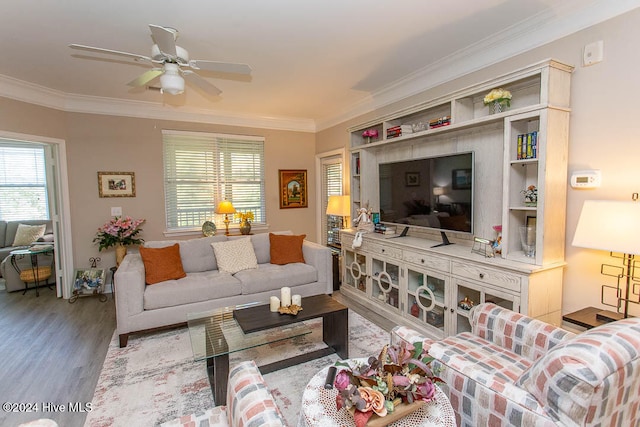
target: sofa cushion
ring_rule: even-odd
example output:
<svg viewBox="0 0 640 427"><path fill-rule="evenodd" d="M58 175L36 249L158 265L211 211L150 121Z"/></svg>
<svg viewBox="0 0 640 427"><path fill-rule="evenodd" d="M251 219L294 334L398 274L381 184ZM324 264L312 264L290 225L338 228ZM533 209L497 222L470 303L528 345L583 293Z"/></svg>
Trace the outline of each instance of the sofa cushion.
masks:
<svg viewBox="0 0 640 427"><path fill-rule="evenodd" d="M277 235L273 233L269 233L270 249L270 262L273 264L283 265L291 263L304 263L305 261L302 250L303 241L306 237L306 234L300 235Z"/></svg>
<svg viewBox="0 0 640 427"><path fill-rule="evenodd" d="M162 248L152 248L140 247L140 252L145 268L145 278L146 284L150 285L169 280L178 279L182 278L186 276L180 256L179 244L175 244L170 246Z"/></svg>
<svg viewBox="0 0 640 427"><path fill-rule="evenodd" d="M252 235L250 237L254 250L257 260L258 264L265 264L270 263L270 250L269 233L262 233L258 234ZM293 233L289 230L285 231L275 232L272 234L283 235L290 235ZM235 240L239 239L246 238L246 236L230 236L228 240Z"/></svg>
<svg viewBox="0 0 640 427"><path fill-rule="evenodd" d="M170 280L158 283L151 286L146 286L144 293L144 310L150 310L212 300L240 295L241 291L240 282L233 276L215 270L206 272L190 273L184 278L177 280Z"/></svg>
<svg viewBox="0 0 640 427"><path fill-rule="evenodd" d="M296 263L287 265L265 264L259 264L257 269L240 271L234 276L242 282L242 295L251 294L275 290L278 290L283 287L291 287L316 282L318 279L318 272L313 266L306 264Z"/></svg>
<svg viewBox="0 0 640 427"><path fill-rule="evenodd" d="M220 235L184 240L175 240L153 241L145 242L144 246L148 248L160 248L170 246L177 243L180 245L180 255L182 262L184 271L187 273L214 270L218 268L215 256L210 243L221 241L226 241L228 236Z"/></svg>
<svg viewBox="0 0 640 427"><path fill-rule="evenodd" d="M37 240L45 234L46 224L36 225L30 225L19 223L16 232L13 242L12 246L22 246L29 245Z"/></svg>
<svg viewBox="0 0 640 427"><path fill-rule="evenodd" d="M219 270L230 274L234 274L240 271L248 269L255 269L258 265L255 253L253 247L249 238L233 240L223 242L215 242L211 244L213 248L217 261Z"/></svg>
<svg viewBox="0 0 640 427"><path fill-rule="evenodd" d="M7 221L6 225L5 238L5 246L9 246L13 244L18 227L20 224L29 225L40 225L45 224L46 226L44 234L53 234L52 221L50 220L16 220L14 221Z"/></svg>
<svg viewBox="0 0 640 427"><path fill-rule="evenodd" d="M5 241L7 226L7 221L0 221L0 247L4 247L7 246L6 239Z"/></svg>

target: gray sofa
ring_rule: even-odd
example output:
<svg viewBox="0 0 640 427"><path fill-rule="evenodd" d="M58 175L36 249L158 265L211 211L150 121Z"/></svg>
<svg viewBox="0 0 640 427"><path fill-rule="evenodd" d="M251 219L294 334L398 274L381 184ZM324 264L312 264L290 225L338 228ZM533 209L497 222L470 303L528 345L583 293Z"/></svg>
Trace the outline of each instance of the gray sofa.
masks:
<svg viewBox="0 0 640 427"><path fill-rule="evenodd" d="M126 346L129 334L184 324L189 313L197 313L224 307L253 302L269 303L269 296L279 296L281 287L291 287L291 294L306 296L332 293L333 285L331 252L327 247L304 240L302 249L305 263L278 265L270 263L270 243L268 233L250 236L258 264L258 269L244 270L232 275L218 271L211 242L237 238L224 236L214 236L181 241L164 241L146 242L145 247L164 247L178 243L180 247L180 257L187 276L177 280L170 280L150 285L145 285L145 269L140 253L128 253L115 273L117 326L121 348ZM291 232L281 232L275 234L291 234Z"/></svg>
<svg viewBox="0 0 640 427"><path fill-rule="evenodd" d="M11 292L25 289L25 284L20 279L19 274L11 264L9 255L12 250L27 248L29 246L12 246L16 233L19 224L32 225L46 224L45 235L39 241L53 244L54 238L51 220L18 220L16 221L0 221L0 276L5 280L6 291ZM38 263L40 266L49 265L53 262L53 255L38 255ZM31 265L29 257L25 257L18 261L20 268L26 268ZM46 283L51 284L55 283L55 276L53 273Z"/></svg>

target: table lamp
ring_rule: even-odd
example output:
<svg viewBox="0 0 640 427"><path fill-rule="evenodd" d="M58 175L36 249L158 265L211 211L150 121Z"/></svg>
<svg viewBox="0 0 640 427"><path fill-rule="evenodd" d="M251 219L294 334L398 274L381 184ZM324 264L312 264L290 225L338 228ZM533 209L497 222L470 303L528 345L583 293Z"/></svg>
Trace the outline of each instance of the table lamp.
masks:
<svg viewBox="0 0 640 427"><path fill-rule="evenodd" d="M225 216L224 222L226 229L226 235L229 235L229 225L230 221L228 215L236 213L236 209L233 206L231 202L227 200L222 200L218 205L216 212L218 214L224 214Z"/></svg>
<svg viewBox="0 0 640 427"><path fill-rule="evenodd" d="M612 257L622 259L622 266L601 264L601 274L617 278L617 286L602 285L601 296L601 304L616 307L616 312L607 310L597 313L597 318L604 321L613 321L629 317L629 303L640 304L640 295L634 291L638 279L635 275L635 255L640 254L640 203L631 201L586 200L584 204L579 218L572 245L578 247L609 251ZM617 305L605 303L605 289L611 289L616 293Z"/></svg>
<svg viewBox="0 0 640 427"><path fill-rule="evenodd" d="M349 196L341 195L331 195L328 200L326 212L327 215L340 216L343 220L341 227L341 229L346 227L346 221L344 218L350 217L350 205Z"/></svg>
<svg viewBox="0 0 640 427"><path fill-rule="evenodd" d="M434 187L433 189L433 193L436 198L436 205L439 204L439 197L444 194L444 187Z"/></svg>

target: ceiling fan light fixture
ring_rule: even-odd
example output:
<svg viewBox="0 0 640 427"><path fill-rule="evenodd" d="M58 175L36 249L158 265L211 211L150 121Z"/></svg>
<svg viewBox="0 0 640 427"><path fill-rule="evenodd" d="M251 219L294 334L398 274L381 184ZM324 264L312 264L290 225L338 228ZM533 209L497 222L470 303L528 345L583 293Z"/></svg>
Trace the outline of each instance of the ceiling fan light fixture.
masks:
<svg viewBox="0 0 640 427"><path fill-rule="evenodd" d="M178 67L174 64L165 64L165 73L160 76L160 81L162 90L162 93L168 93L172 95L178 95L184 92L185 86L185 82L183 78L178 71Z"/></svg>

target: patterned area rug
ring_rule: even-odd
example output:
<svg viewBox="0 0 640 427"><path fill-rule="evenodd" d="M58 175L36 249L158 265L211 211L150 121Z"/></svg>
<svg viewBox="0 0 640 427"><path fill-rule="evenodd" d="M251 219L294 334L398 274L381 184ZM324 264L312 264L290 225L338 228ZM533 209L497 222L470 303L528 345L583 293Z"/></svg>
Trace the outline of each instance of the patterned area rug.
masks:
<svg viewBox="0 0 640 427"><path fill-rule="evenodd" d="M85 427L124 426L154 426L183 415L201 412L215 406L206 372L205 362L194 362L188 331L185 327L164 332L130 337L128 346L122 349L118 347L118 336L114 334L97 384L92 403L93 410L87 415ZM338 355L329 356L265 375L265 380L289 425L295 426L297 422L303 389L315 373L324 367L338 360ZM322 348L322 319L305 322L313 329L311 334L290 340L235 353L230 356L230 365L243 360L255 360L259 366L282 359L284 353L288 357ZM375 325L349 309L349 357L365 357L377 352L389 341L389 333Z"/></svg>

